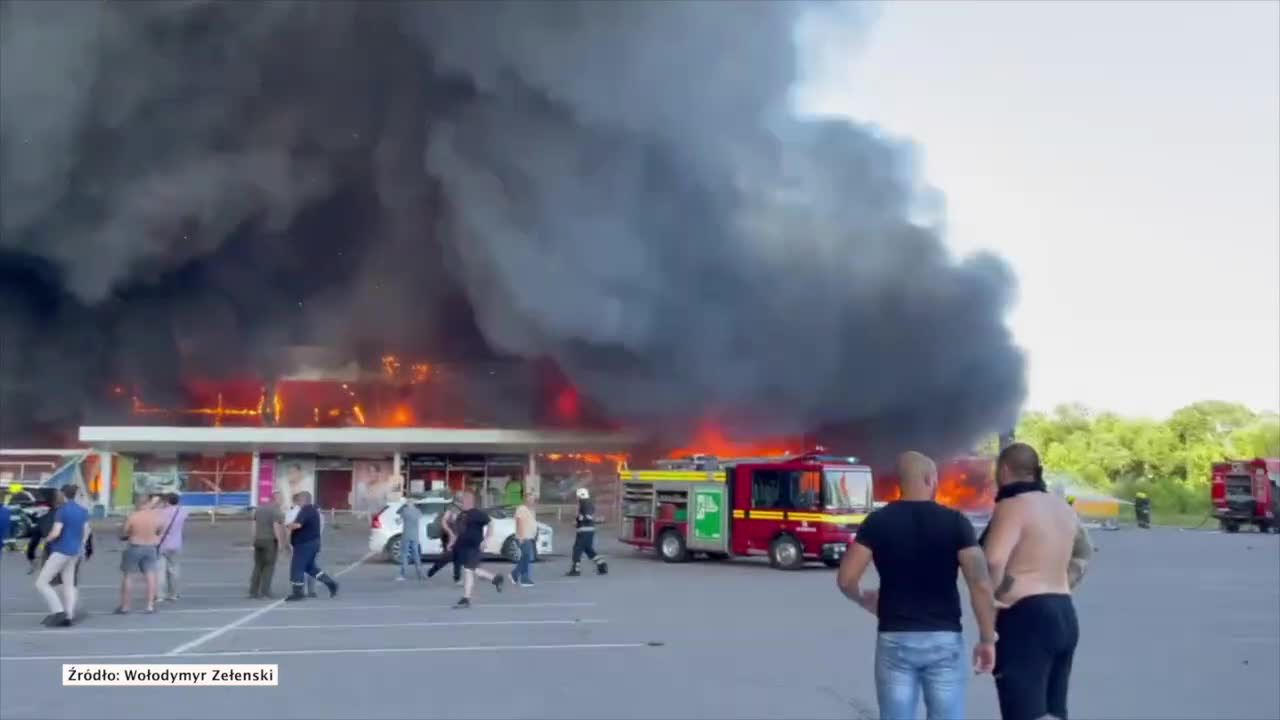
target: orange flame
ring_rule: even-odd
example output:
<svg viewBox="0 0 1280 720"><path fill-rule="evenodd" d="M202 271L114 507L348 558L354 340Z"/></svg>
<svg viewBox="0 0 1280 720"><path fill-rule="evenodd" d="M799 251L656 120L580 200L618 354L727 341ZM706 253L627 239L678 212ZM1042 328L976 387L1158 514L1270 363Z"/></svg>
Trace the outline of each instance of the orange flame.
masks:
<svg viewBox="0 0 1280 720"><path fill-rule="evenodd" d="M782 457L800 452L804 449L803 438L774 438L748 442L736 441L727 438L719 427L713 424L705 424L700 427L692 441L685 447L671 451L668 458L680 458L700 454L713 455L719 457Z"/></svg>
<svg viewBox="0 0 1280 720"><path fill-rule="evenodd" d="M413 412L408 406L403 404L396 406L390 418L391 427L411 427L414 421Z"/></svg>
<svg viewBox="0 0 1280 720"><path fill-rule="evenodd" d="M965 511L988 510L994 505L995 488L993 475L994 469L992 460L985 458L960 458L940 464L938 470L938 487L935 499L939 503L952 508ZM892 501L900 498L900 490L895 476L885 475L878 484L883 489L881 500Z"/></svg>
<svg viewBox="0 0 1280 720"><path fill-rule="evenodd" d="M381 358L384 371L389 377L394 377L397 375L401 365L400 360L394 355L386 355Z"/></svg>
<svg viewBox="0 0 1280 720"><path fill-rule="evenodd" d="M366 419L363 410L359 404L352 405L352 411L361 426L366 424Z"/></svg>
<svg viewBox="0 0 1280 720"><path fill-rule="evenodd" d="M426 380L431 371L431 365L424 363L416 363L411 366L412 378L410 383L420 383Z"/></svg>

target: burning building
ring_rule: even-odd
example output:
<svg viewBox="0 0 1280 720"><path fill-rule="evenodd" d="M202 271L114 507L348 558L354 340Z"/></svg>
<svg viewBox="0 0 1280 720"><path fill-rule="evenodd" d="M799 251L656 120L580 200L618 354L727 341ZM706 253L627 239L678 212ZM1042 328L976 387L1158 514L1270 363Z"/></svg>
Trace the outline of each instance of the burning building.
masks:
<svg viewBox="0 0 1280 720"><path fill-rule="evenodd" d="M735 443L798 437L873 459L911 446L941 457L1013 422L1024 395L1023 358L1004 323L1016 286L1004 261L989 254L955 258L943 242L937 198L916 174L910 145L849 119L800 115L789 108L807 58L796 26L816 13L861 33L862 12L782 0L748 3L73 3L7 2L0 5L0 106L0 443L12 447L85 426L83 441L127 445L125 437L206 437L210 452L315 453L320 437L378 437L378 453L412 431L452 433L460 453L486 444L479 432L544 432L577 439L551 448L527 435L510 452L606 453L622 451L610 442L579 443L626 429L654 448L688 449L708 416ZM240 458L230 467L188 471L256 488ZM286 351L299 346L326 348L310 355Z"/></svg>

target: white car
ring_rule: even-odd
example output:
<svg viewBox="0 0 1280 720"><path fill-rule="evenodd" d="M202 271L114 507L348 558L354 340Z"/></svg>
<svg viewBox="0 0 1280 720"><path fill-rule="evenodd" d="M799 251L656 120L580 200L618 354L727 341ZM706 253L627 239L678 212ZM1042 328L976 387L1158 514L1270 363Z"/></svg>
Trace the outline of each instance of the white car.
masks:
<svg viewBox="0 0 1280 720"><path fill-rule="evenodd" d="M394 500L372 516L369 546L370 552L381 553L384 559L391 562L399 562L403 522L399 513L404 500ZM484 508L491 518L489 538L481 548L487 557L499 557L515 562L519 557L518 544L515 537L515 521L511 510L496 508ZM442 539L428 539L427 528L435 517L448 506L449 500L434 497L411 499L424 517L419 532L419 545L424 556L438 556L444 552ZM535 544L535 557L553 552L553 528L539 521L537 540Z"/></svg>

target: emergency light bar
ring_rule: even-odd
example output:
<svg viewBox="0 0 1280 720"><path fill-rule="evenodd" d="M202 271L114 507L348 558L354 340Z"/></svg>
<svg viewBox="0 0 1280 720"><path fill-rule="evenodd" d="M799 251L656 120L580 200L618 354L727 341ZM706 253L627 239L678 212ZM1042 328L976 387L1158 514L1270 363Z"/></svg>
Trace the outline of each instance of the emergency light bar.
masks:
<svg viewBox="0 0 1280 720"><path fill-rule="evenodd" d="M794 462L807 462L831 464L845 464L854 465L859 464L859 458L852 456L838 456L813 454L782 456L744 457L720 458L712 455L700 454L677 459L660 460L656 462L658 469L669 470L716 470L729 465L752 464L770 464Z"/></svg>

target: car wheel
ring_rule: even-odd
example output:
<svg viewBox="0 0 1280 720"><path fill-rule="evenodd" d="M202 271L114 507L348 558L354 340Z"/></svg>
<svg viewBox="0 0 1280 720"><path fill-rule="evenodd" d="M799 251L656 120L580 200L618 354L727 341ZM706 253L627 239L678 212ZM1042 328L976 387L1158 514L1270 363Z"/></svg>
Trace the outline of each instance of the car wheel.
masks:
<svg viewBox="0 0 1280 720"><path fill-rule="evenodd" d="M788 535L784 535L774 540L771 544L769 550L769 559L772 567L787 570L795 570L801 568L804 564L803 548L796 539Z"/></svg>
<svg viewBox="0 0 1280 720"><path fill-rule="evenodd" d="M520 558L520 551L518 542L514 536L509 536L504 542L501 549L501 556L508 561L512 563L518 562Z"/></svg>
<svg viewBox="0 0 1280 720"><path fill-rule="evenodd" d="M682 563L688 559L688 552L684 538L678 531L669 529L663 532L658 541L659 553L664 561L670 563Z"/></svg>
<svg viewBox="0 0 1280 720"><path fill-rule="evenodd" d="M384 549L384 556L387 562L398 562L400 554L401 535L396 535L387 542Z"/></svg>

